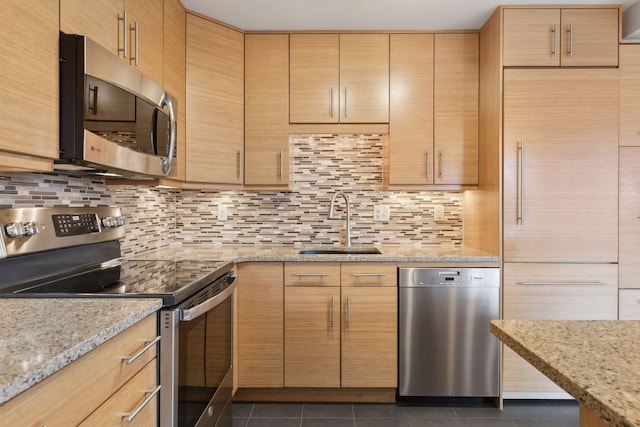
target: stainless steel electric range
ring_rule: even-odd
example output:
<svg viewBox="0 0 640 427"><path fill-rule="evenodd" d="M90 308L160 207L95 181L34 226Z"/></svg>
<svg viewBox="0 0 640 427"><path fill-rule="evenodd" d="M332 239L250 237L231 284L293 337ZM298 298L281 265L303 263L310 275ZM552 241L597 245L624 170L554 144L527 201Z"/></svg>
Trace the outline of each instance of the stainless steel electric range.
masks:
<svg viewBox="0 0 640 427"><path fill-rule="evenodd" d="M118 208L107 207L87 208L65 208L0 209L0 297L63 298L97 297L122 298L158 297L164 301L159 317L159 418L161 427L231 426L232 360L232 312L235 278L231 262L218 262L122 259L120 241L125 236L126 222Z"/></svg>

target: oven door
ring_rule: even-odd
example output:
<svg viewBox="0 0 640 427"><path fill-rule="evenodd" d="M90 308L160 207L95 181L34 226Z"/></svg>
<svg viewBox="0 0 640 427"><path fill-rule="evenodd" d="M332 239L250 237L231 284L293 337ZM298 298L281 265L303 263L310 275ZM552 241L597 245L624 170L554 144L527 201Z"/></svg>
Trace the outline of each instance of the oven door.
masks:
<svg viewBox="0 0 640 427"><path fill-rule="evenodd" d="M233 291L236 287L234 283L215 296L189 309L174 308L161 310L161 323L160 382L162 387L160 394L160 427L198 427L231 426L232 368L232 323Z"/></svg>

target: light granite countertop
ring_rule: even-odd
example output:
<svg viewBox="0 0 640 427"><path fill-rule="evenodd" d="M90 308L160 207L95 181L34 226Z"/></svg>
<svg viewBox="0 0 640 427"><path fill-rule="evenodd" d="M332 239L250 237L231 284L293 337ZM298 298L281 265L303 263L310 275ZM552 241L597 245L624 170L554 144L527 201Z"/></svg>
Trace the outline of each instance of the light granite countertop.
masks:
<svg viewBox="0 0 640 427"><path fill-rule="evenodd" d="M216 246L204 244L173 246L148 251L129 258L144 259L196 260L205 261L232 261L236 263L247 262L397 262L414 263L447 262L492 263L496 264L500 262L499 257L471 248L462 247L448 248L422 246L394 245L376 246L382 254L298 254L299 250L309 248L286 245L230 245ZM330 245L314 246L314 248L330 249L335 247Z"/></svg>
<svg viewBox="0 0 640 427"><path fill-rule="evenodd" d="M619 320L597 321L493 320L490 326L491 332L517 353L561 387L579 402L609 425L617 427L640 427L640 321L623 321Z"/></svg>
<svg viewBox="0 0 640 427"><path fill-rule="evenodd" d="M161 299L110 298L92 299L8 298L0 300L0 317L3 328L0 332L0 405L39 382L161 308Z"/></svg>

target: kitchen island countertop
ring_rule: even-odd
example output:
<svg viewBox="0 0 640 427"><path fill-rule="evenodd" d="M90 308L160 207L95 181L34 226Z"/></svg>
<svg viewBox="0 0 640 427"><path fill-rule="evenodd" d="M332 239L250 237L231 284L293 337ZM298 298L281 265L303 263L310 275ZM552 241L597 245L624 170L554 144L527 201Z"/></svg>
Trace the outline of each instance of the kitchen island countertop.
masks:
<svg viewBox="0 0 640 427"><path fill-rule="evenodd" d="M3 327L0 333L0 405L54 373L161 308L162 299L110 298L66 298L62 299L50 298L0 298L0 317Z"/></svg>
<svg viewBox="0 0 640 427"><path fill-rule="evenodd" d="M576 399L581 406L610 426L621 427L640 427L640 359L637 355L640 351L640 321L603 320L599 321L498 320L493 320L490 326L491 332L512 349Z"/></svg>

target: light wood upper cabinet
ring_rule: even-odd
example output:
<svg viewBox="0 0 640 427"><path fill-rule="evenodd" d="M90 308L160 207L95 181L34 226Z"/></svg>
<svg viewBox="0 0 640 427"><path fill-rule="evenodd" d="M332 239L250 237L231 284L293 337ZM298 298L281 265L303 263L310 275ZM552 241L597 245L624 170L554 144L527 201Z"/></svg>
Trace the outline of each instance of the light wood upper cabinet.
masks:
<svg viewBox="0 0 640 427"><path fill-rule="evenodd" d="M238 387L284 387L284 312L283 263L240 263L238 267L238 286L237 297L238 323L237 327L238 333Z"/></svg>
<svg viewBox="0 0 640 427"><path fill-rule="evenodd" d="M2 4L4 26L0 32L0 88L3 94L3 106L0 115L0 170L23 170L50 171L52 167L51 159L58 158L59 142L59 49L58 45L59 17L58 1L43 1L36 6L18 0L11 0Z"/></svg>
<svg viewBox="0 0 640 427"><path fill-rule="evenodd" d="M179 0L165 0L164 7L164 40L163 44L164 54L164 89L177 99L177 157L175 169L171 171L171 176L184 181L186 164L185 160L186 128L186 13Z"/></svg>
<svg viewBox="0 0 640 427"><path fill-rule="evenodd" d="M246 34L245 39L245 171L244 186L254 186L261 189L273 189L286 190L290 188L289 119L289 34Z"/></svg>
<svg viewBox="0 0 640 427"><path fill-rule="evenodd" d="M640 283L638 279L640 275L640 223L640 147L621 147L619 160L619 260L620 288L640 288Z"/></svg>
<svg viewBox="0 0 640 427"><path fill-rule="evenodd" d="M503 66L618 66L619 8L610 8L504 8Z"/></svg>
<svg viewBox="0 0 640 427"><path fill-rule="evenodd" d="M242 33L203 18L187 13L186 58L187 62L186 69L186 177L187 181L218 184L241 185L243 180L244 106L244 37Z"/></svg>
<svg viewBox="0 0 640 427"><path fill-rule="evenodd" d="M640 146L640 120L638 120L638 112L640 109L640 45L629 44L619 46L619 85L620 103L619 146Z"/></svg>
<svg viewBox="0 0 640 427"><path fill-rule="evenodd" d="M389 137L389 185L433 184L433 107L434 34L390 34L390 110Z"/></svg>
<svg viewBox="0 0 640 427"><path fill-rule="evenodd" d="M618 96L617 69L507 69L504 73L504 262L618 262L618 148Z"/></svg>
<svg viewBox="0 0 640 427"><path fill-rule="evenodd" d="M101 0L89 2L78 0L60 0L60 31L71 34L78 34L87 36L136 67L144 74L162 85L163 79L163 0ZM126 28L124 19L126 11Z"/></svg>
<svg viewBox="0 0 640 427"><path fill-rule="evenodd" d="M435 34L434 106L434 184L445 184L473 185L478 183L478 94L479 34Z"/></svg>
<svg viewBox="0 0 640 427"><path fill-rule="evenodd" d="M389 34L290 34L290 123L385 123L389 121L388 111L389 105Z"/></svg>

